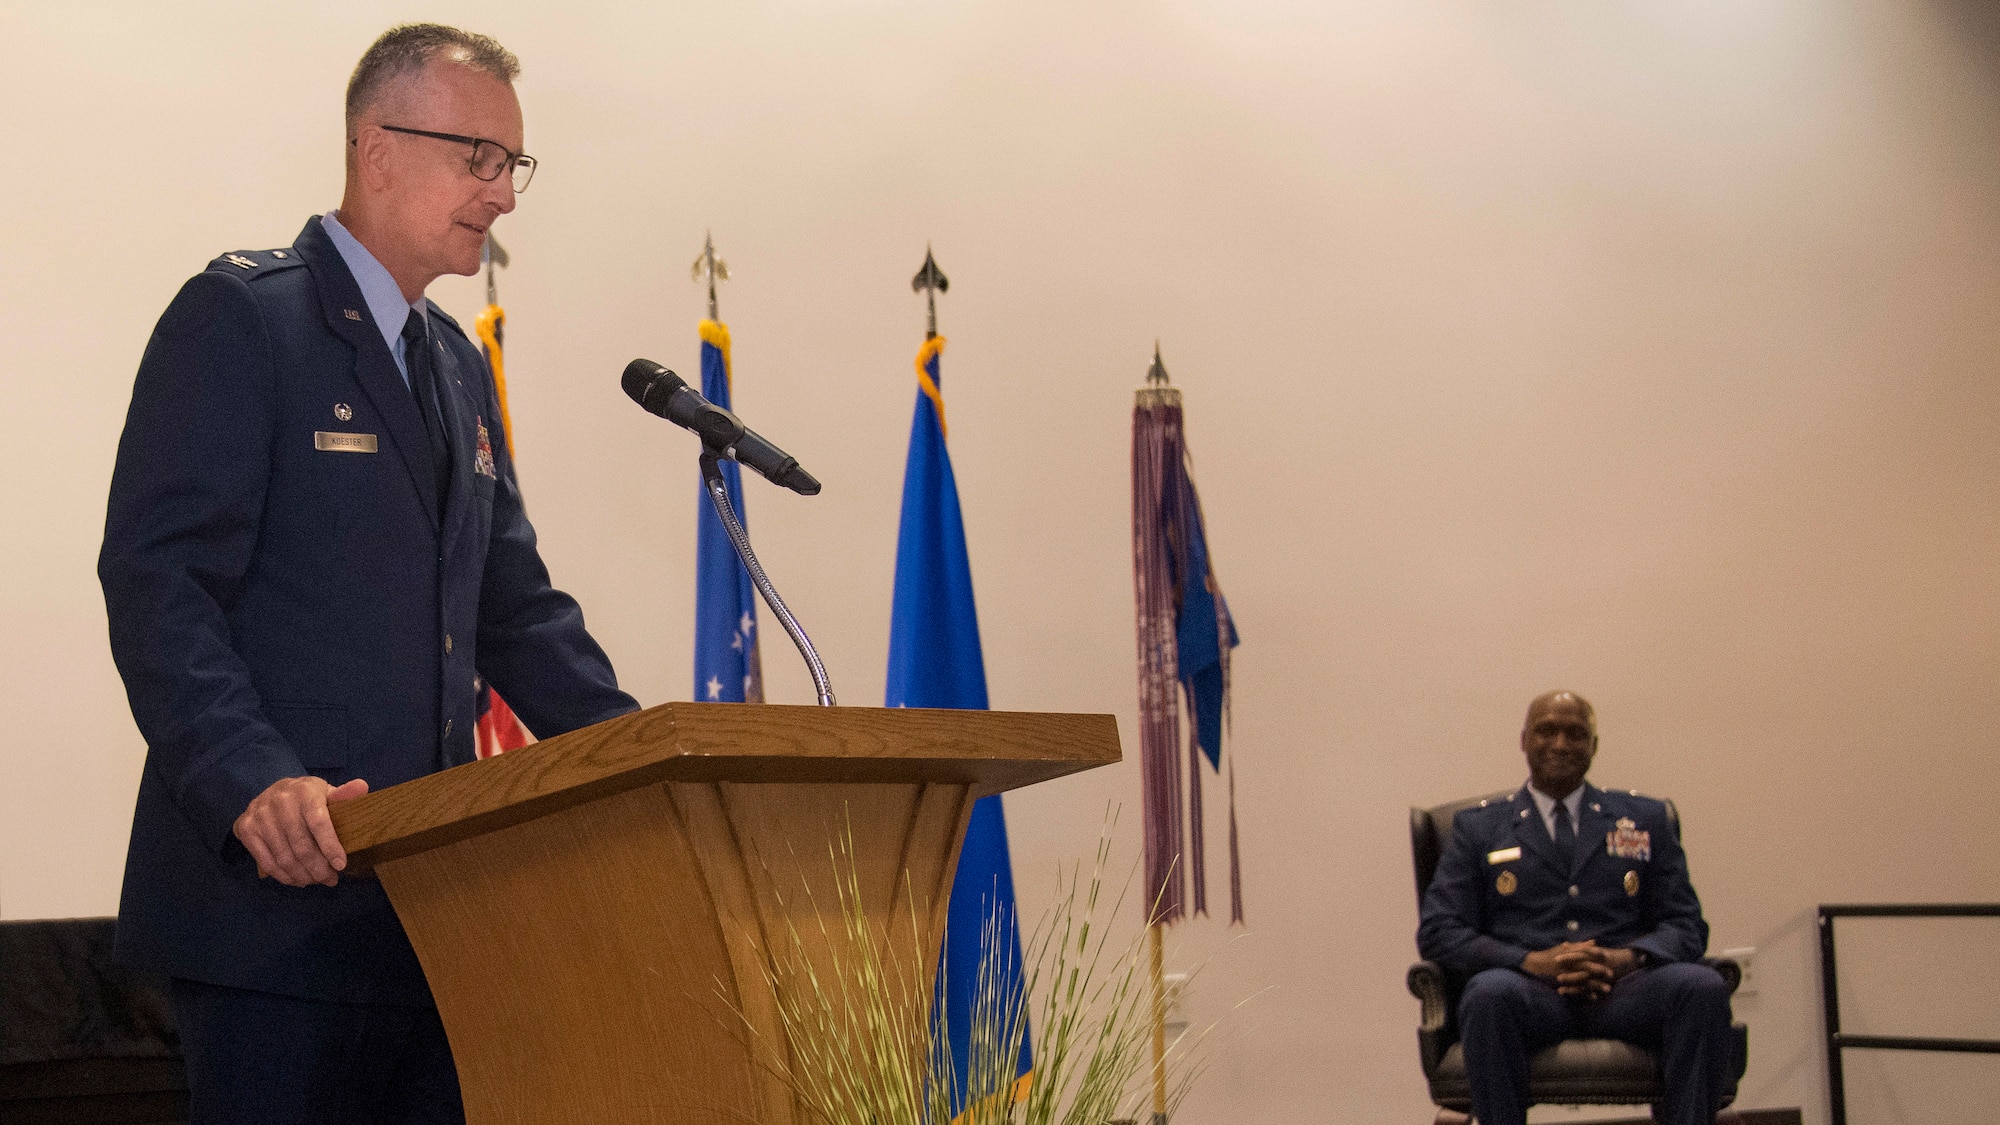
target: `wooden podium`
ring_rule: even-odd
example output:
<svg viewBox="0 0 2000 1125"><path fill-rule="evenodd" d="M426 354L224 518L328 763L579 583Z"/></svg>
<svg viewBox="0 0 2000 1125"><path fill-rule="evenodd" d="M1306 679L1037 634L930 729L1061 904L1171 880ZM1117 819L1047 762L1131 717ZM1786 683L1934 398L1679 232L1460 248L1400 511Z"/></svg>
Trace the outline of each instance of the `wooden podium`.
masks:
<svg viewBox="0 0 2000 1125"><path fill-rule="evenodd" d="M1108 716L674 702L335 805L333 817L354 874L371 870L381 878L425 969L457 1062L469 1125L576 1122L795 1125L803 1120L787 1085L757 1061L785 1048L768 959L797 933L842 928L837 879L851 871L862 909L914 963L933 967L960 847L976 798L1120 760L1115 720ZM852 860L832 856L851 837Z"/></svg>

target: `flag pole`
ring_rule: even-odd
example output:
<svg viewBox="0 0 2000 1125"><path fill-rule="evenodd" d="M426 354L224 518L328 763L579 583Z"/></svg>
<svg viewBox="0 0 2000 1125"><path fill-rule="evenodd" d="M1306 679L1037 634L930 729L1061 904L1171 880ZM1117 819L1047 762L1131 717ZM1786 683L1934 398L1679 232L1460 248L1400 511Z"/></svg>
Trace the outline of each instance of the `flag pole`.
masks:
<svg viewBox="0 0 2000 1125"><path fill-rule="evenodd" d="M1152 1125L1167 1125L1168 1093L1166 1058L1167 999L1164 972L1164 933L1169 922L1179 917L1181 900L1177 880L1170 892L1165 880L1178 878L1178 815L1169 815L1175 826L1170 840L1158 839L1157 825L1149 825L1147 836L1148 851L1169 854L1149 856L1149 880L1158 884L1148 888L1155 900L1148 927L1149 979L1151 990L1151 1031ZM1157 343L1143 386L1135 393L1136 404L1142 415L1162 407L1179 405L1180 392L1171 386ZM1148 667L1144 624L1142 620L1142 708L1149 695L1157 705L1159 691L1146 692L1143 680ZM1173 672L1159 661L1161 653L1153 652L1152 670L1165 673L1170 680ZM1173 732L1167 735L1170 756L1178 751L1177 723L1172 723ZM1178 810L1178 776L1168 783L1175 814ZM1144 737L1146 733L1160 734L1148 727L1148 715L1141 714L1142 742L1161 741ZM1171 709L1178 705L1169 686L1164 704ZM1155 529L1140 527L1135 520L1135 534L1144 536ZM1135 503L1144 503L1140 500L1141 482L1135 478ZM1148 792L1148 798L1160 798L1164 793Z"/></svg>

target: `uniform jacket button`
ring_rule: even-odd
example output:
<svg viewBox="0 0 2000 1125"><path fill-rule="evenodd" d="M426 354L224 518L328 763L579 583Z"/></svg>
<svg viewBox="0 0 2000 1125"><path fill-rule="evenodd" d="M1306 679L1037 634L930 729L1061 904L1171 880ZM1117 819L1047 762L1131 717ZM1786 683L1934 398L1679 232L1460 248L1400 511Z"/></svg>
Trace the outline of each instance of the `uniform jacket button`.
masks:
<svg viewBox="0 0 2000 1125"><path fill-rule="evenodd" d="M1568 889L1569 896L1574 897L1579 896L1580 892L1579 887L1575 885L1571 885Z"/></svg>
<svg viewBox="0 0 2000 1125"><path fill-rule="evenodd" d="M1575 920L1571 920L1567 922L1567 929L1572 932L1579 930L1579 922Z"/></svg>

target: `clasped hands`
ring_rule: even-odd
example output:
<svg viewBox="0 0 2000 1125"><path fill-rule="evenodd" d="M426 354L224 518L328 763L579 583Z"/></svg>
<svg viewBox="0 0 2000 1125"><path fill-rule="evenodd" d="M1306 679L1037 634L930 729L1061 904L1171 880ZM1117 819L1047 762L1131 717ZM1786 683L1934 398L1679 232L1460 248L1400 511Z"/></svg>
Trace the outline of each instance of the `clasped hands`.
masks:
<svg viewBox="0 0 2000 1125"><path fill-rule="evenodd" d="M1564 942L1548 949L1530 952L1520 965L1522 971L1553 984L1561 995L1592 1000L1601 999L1609 994L1615 981L1639 967L1639 956L1633 949L1600 947L1592 939L1581 942Z"/></svg>
<svg viewBox="0 0 2000 1125"><path fill-rule="evenodd" d="M356 778L336 788L317 776L283 778L255 797L233 824L233 833L257 862L260 875L267 875L288 886L303 887L312 884L335 886L348 859L334 829L327 805L367 794L368 782Z"/></svg>

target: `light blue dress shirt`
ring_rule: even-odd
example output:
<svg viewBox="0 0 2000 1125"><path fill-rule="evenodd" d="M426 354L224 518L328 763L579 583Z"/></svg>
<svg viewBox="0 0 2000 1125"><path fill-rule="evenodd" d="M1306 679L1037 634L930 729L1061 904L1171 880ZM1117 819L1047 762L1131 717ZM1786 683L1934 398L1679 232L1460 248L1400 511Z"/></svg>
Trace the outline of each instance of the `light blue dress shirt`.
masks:
<svg viewBox="0 0 2000 1125"><path fill-rule="evenodd" d="M340 223L334 210L322 215L322 224L357 283L369 311L408 388L409 379L402 332L410 312L414 310L427 317L423 298L412 304L404 300L400 288L386 268Z"/></svg>
<svg viewBox="0 0 2000 1125"><path fill-rule="evenodd" d="M1553 841L1556 835L1554 808L1559 803L1568 809L1572 828L1580 828L1580 805L1584 789L1581 784L1560 802L1550 796L1545 794L1530 784L1528 788L1530 795L1537 807L1546 829Z"/></svg>

